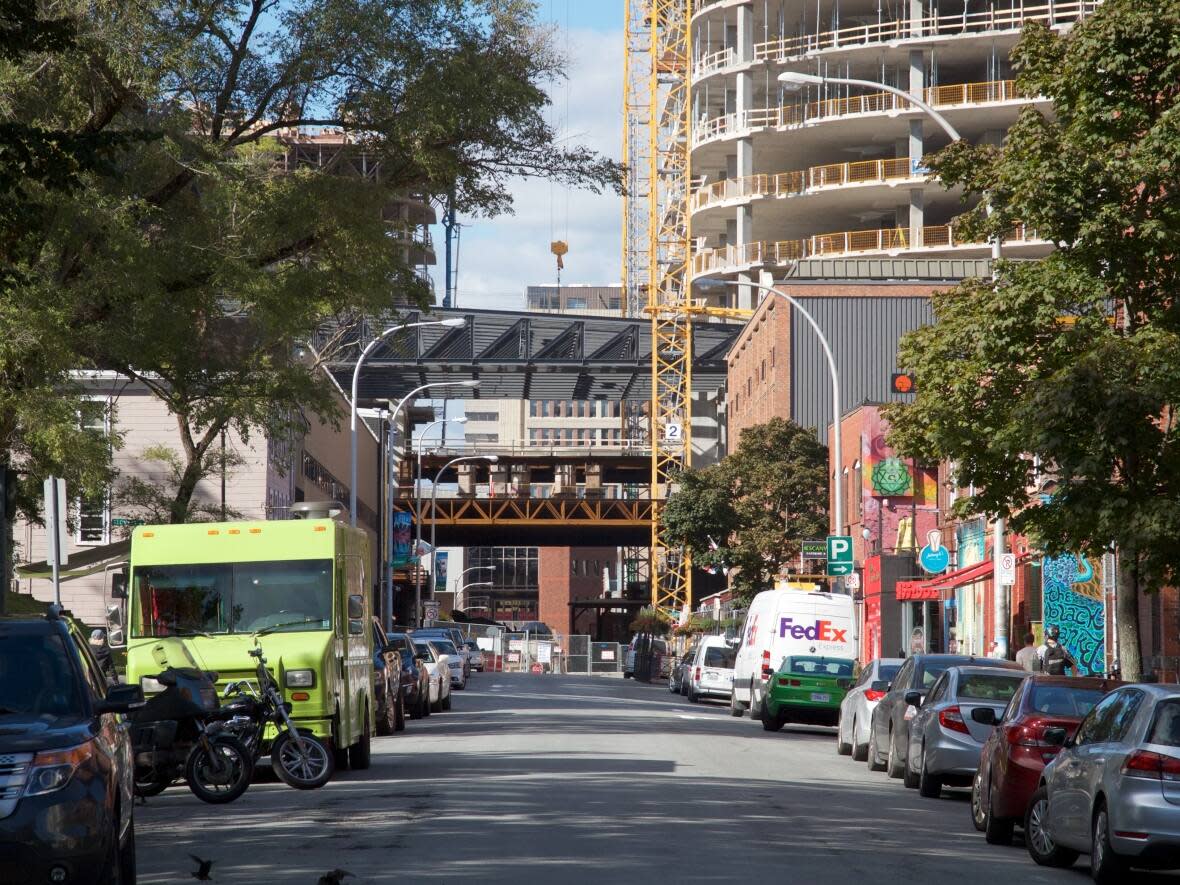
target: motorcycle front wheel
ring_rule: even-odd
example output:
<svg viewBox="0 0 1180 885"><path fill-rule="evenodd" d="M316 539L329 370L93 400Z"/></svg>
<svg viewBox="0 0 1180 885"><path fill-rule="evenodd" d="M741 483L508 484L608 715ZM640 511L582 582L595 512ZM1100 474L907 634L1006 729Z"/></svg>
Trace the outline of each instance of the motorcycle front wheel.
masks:
<svg viewBox="0 0 1180 885"><path fill-rule="evenodd" d="M288 732L283 732L273 742L270 755L273 769L278 777L290 786L299 789L316 789L326 784L334 772L333 755L321 740L310 734L300 733L303 746L302 752L297 740Z"/></svg>
<svg viewBox="0 0 1180 885"><path fill-rule="evenodd" d="M209 740L211 754L199 742L191 751L186 762L185 777L192 792L200 799L211 804L224 804L239 798L248 788L252 779L254 767L250 752L240 740L229 735L223 734Z"/></svg>

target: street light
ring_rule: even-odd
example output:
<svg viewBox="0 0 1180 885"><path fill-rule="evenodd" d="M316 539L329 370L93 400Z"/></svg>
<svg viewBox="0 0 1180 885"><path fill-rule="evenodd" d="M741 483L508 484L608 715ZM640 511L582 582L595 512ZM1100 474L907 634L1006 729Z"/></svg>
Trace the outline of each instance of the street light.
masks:
<svg viewBox="0 0 1180 885"><path fill-rule="evenodd" d="M789 89L798 90L801 85L819 85L831 83L880 89L903 98L924 112L939 125L953 141L964 141L961 135L945 117L924 101L896 87L875 81L791 72L782 72L777 79ZM995 630L997 641L997 656L1006 657L1008 648L1008 596L1004 593L996 593ZM1001 561L1005 547L1005 521L998 517L993 523L993 558L994 584L998 589ZM1002 238L997 234L991 238L992 280L996 282L998 271L997 264L1002 257ZM993 212L990 193L984 190L982 197L986 214L990 216Z"/></svg>
<svg viewBox="0 0 1180 885"><path fill-rule="evenodd" d="M432 486L431 513L431 555L430 571L431 581L435 581L435 574L437 559L435 542L437 518L436 510L437 494L439 479L449 468L459 463L479 461L493 464L498 462L498 455L479 455L461 456L450 460L436 473ZM415 606L415 623L420 625L421 598L420 590L416 593ZM418 535L418 546L421 542L421 525L422 521L421 508L419 504Z"/></svg>
<svg viewBox="0 0 1180 885"><path fill-rule="evenodd" d="M355 527L357 520L357 402L360 371L366 359L377 346L389 337L405 329L429 326L457 327L465 325L466 319L456 317L442 320L398 324L386 329L370 341L361 352L354 367L351 387L350 424L350 525Z"/></svg>
<svg viewBox="0 0 1180 885"><path fill-rule="evenodd" d="M426 424L418 437L418 441L414 448L416 455L416 472L414 478L414 492L416 498L419 493L419 484L421 476L421 465L424 440L431 428L447 423L466 424L468 419L464 416L459 417L437 419Z"/></svg>
<svg viewBox="0 0 1180 885"><path fill-rule="evenodd" d="M495 585L493 581L482 581L480 582L473 582L463 585L456 594L456 599L466 601L466 591L473 587L477 587L486 586L490 587ZM466 611L466 605L460 606L456 603L456 608Z"/></svg>
<svg viewBox="0 0 1180 885"><path fill-rule="evenodd" d="M414 449L416 456L416 470L413 476L413 499L417 504L419 513L417 533L416 537L415 556L419 555L416 548L420 545L421 531L420 482L422 470L422 461L423 441L429 431L433 427L450 422L464 425L468 419L464 417L436 419L425 426L419 436L417 445ZM415 572L415 600L421 599L421 569L417 568Z"/></svg>

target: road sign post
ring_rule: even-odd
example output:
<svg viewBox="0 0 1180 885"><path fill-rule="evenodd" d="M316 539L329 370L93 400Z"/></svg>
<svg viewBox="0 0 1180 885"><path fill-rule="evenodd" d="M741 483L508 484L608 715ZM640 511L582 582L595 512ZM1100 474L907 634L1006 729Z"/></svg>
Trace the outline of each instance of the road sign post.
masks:
<svg viewBox="0 0 1180 885"><path fill-rule="evenodd" d="M51 566L55 603L61 606L60 579L60 567L68 561L66 522L66 489L64 479L49 476L44 481L44 510L46 517L46 533L48 545L49 561Z"/></svg>
<svg viewBox="0 0 1180 885"><path fill-rule="evenodd" d="M826 575L835 577L846 576L852 573L854 567L852 537L848 536L829 535L826 540L827 566Z"/></svg>

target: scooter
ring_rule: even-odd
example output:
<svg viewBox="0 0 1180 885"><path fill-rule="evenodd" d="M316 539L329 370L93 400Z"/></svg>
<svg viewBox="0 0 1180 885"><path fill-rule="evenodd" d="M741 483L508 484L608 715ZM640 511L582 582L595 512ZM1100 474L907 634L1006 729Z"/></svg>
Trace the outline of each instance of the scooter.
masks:
<svg viewBox="0 0 1180 885"><path fill-rule="evenodd" d="M273 724L277 735L270 743L269 751L272 767L278 777L290 786L299 789L316 789L326 784L334 772L333 755L322 741L307 729L298 729L291 718L291 704L283 700L279 686L267 667L262 647L258 645L248 653L255 659L257 688L247 680L228 684L223 695L228 699L218 718L224 720L218 727L241 743L250 755L252 763L256 763L266 750L264 736L268 724Z"/></svg>
<svg viewBox="0 0 1180 885"><path fill-rule="evenodd" d="M169 668L153 678L165 687L131 715L131 732L135 761L134 788L137 795L147 797L159 794L180 777L184 777L194 795L211 805L234 801L247 790L253 776L254 761L248 749L232 734L211 731L209 725L220 709L213 674L191 668Z"/></svg>

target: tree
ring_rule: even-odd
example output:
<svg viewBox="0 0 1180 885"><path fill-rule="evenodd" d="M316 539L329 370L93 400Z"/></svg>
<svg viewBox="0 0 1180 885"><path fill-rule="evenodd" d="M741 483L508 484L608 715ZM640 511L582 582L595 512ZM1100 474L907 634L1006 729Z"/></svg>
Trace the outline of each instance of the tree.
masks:
<svg viewBox="0 0 1180 885"><path fill-rule="evenodd" d="M699 470L689 470L681 475L679 489L670 496L661 515L670 540L689 549L697 566L729 569L733 590L740 599L749 599L799 557L801 541L827 534L828 516L827 448L817 441L814 431L776 417L765 424L750 427L743 432L737 449L715 465Z"/></svg>
<svg viewBox="0 0 1180 885"><path fill-rule="evenodd" d="M66 350L77 364L113 369L146 385L176 416L184 465L170 519L182 520L210 449L227 427L247 438L260 431L281 436L297 428L300 407L333 418L337 401L317 362L293 356L325 320L348 322L428 302L428 286L393 246L384 213L392 197L405 192L452 193L458 210L489 215L510 210L508 178L533 174L596 189L619 184L617 166L576 145L560 144L544 118L546 82L561 76L564 62L523 0L158 0L130 5L120 0L75 0L55 5L71 12L78 39L73 47L31 54L0 74L5 119L24 119L68 133L151 133L123 147L113 161L82 176L83 189L40 197L49 223L29 266L26 291L38 290L71 333ZM331 129L348 143L330 164L291 166L290 147L310 127Z"/></svg>
<svg viewBox="0 0 1180 885"><path fill-rule="evenodd" d="M990 218L977 206L961 220L969 235L1002 233L1019 221L1059 247L1043 261L1001 263L996 282L972 280L934 298L935 324L908 334L901 343L898 364L917 375L915 402L890 407L891 443L907 455L952 461L959 486L975 486L977 494L960 502L960 511L1004 517L1050 554L1079 552L1094 556L1117 548L1122 576L1116 603L1123 674L1140 676L1139 597L1176 580L1180 557L1180 457L1175 410L1180 391L1180 316L1175 299L1180 276L1180 193L1180 128L1177 124L1180 93L1180 4L1174 0L1148 8L1131 0L1112 0L1063 36L1029 24L1013 54L1021 90L1053 99L1052 117L1025 108L1001 149L954 144L931 160L943 183L990 194L994 210Z"/></svg>
<svg viewBox="0 0 1180 885"><path fill-rule="evenodd" d="M242 514L234 509L223 507L220 501L200 501L193 495L188 496L188 509L173 521L178 488L185 479L187 463L175 450L167 446L157 445L145 449L140 456L150 476L123 476L116 484L112 498L112 509L150 524L176 522L203 522L242 518ZM235 470L245 463L243 458L231 449L213 448L202 457L198 480L225 477L229 482Z"/></svg>

